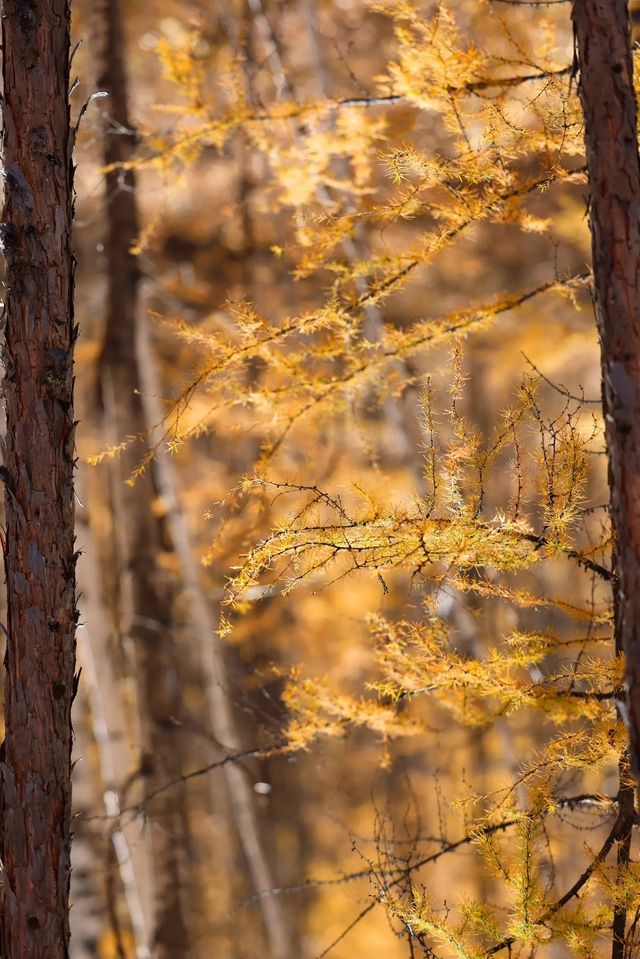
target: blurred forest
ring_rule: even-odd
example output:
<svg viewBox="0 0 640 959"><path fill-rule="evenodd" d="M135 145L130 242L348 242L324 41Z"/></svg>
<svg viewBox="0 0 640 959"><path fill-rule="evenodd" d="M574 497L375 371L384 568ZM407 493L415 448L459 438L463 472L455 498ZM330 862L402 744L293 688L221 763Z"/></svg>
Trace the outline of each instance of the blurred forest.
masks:
<svg viewBox="0 0 640 959"><path fill-rule="evenodd" d="M76 149L77 346L79 662L82 673L75 710L72 956L331 959L512 955L591 956L611 953L612 927L624 937L618 956L638 955L639 878L624 808L633 807L622 722L615 715L621 672L611 621L610 534L597 333L591 304L585 163L569 3L529 6L481 0L151 0L75 0L72 116L80 118Z"/></svg>

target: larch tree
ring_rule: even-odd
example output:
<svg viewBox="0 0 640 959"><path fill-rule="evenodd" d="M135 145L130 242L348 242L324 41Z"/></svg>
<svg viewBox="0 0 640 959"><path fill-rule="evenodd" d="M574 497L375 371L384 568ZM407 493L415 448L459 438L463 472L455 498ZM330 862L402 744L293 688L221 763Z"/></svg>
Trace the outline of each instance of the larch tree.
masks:
<svg viewBox="0 0 640 959"><path fill-rule="evenodd" d="M640 486L640 165L629 12L627 0L573 0L573 15L579 71L579 92L584 114L596 315L601 345L602 397L608 458L612 524L615 534L613 558L617 580L613 590L616 651L625 658L625 694L619 707L629 732L631 761L636 781L640 783ZM630 859L632 828L635 821L634 789L628 773L629 760L622 756L619 798L618 866L626 866ZM619 907L614 914L612 958L621 959L625 954L626 909Z"/></svg>
<svg viewBox="0 0 640 959"><path fill-rule="evenodd" d="M316 921L326 939L313 954L328 955L381 903L409 953L479 959L503 953L566 949L575 957L631 956L638 943L640 882L631 838L635 815L626 716L637 752L636 663L635 414L638 162L627 5L596 0L573 4L579 57L571 63L570 5L552 1L526 23L528 2L478 5L464 0L432 10L421 0L368 0L381 35L395 35L392 59L355 96L334 94L330 83L307 101L287 79L287 54L271 29L269 3L251 5L274 76L259 75L259 98L248 97L237 50L224 77L224 91L208 100L205 64L212 51L211 34L172 22L158 45L166 76L179 90L180 104L165 104L171 128L143 139L136 154L107 159L124 182L139 167L159 170L167 182L194 180L199 205L215 151L223 152L236 133L264 165L260 213L273 218L271 254L287 265L256 289L257 306L237 299L218 309L181 314L173 298L189 287L189 270L154 302L197 358L196 371L181 391L170 375L172 399L158 415L135 418L136 435L166 414L153 436L159 458L192 444L214 475L222 437L244 430L263 444L255 470L219 493L230 471L211 481L214 519L226 509L206 558L217 572L232 556L224 628L238 641L259 623L293 644L308 630L323 649L361 621L367 652L337 681L305 675L315 665L285 670L286 743L261 754L307 752L318 740L380 738L388 769L396 741L415 741L415 766L424 776L447 753L446 783L463 828L453 839L424 800L421 811L436 828L407 835L404 848L375 834L376 852L350 873L270 891L275 895L360 881L373 884L373 896L354 919L338 930L329 909ZM586 226L579 228L585 186L590 190L596 296L603 353L605 423L595 400L537 373L524 375L500 413L469 403L465 355L482 338L496 372L514 361L495 333L505 325L518 348L527 323L546 341L557 313L570 333L541 354L551 362L593 334L593 323L566 320L587 299ZM414 477L399 479L372 407L396 403ZM487 882L448 894L430 872L467 849ZM347 574L361 583L368 572L380 596L346 603L348 626L316 587L329 583L334 601ZM282 292L273 317L264 303L287 267L313 291L293 306ZM457 729L482 739L488 768L480 770L452 745ZM609 528L601 447L605 434L610 454L614 539ZM567 841L568 816L590 816L588 842ZM449 608L463 606L475 641L463 643ZM545 232L564 255L537 260ZM477 404L490 392L488 372L474 383ZM138 473L145 482L157 465L148 454ZM624 704L622 649L626 650L629 705ZM195 231L210 236L211 208ZM117 419L116 444L133 428ZM287 608L287 594L296 588L303 599ZM376 336L367 335L367 322L376 310ZM423 447L411 458L411 438L418 434ZM506 615L479 627L498 606ZM450 381L438 396L436 375ZM414 603L399 597L408 583ZM125 470L135 462L124 445ZM194 301L207 300L195 282ZM257 883L260 903L271 896Z"/></svg>
<svg viewBox="0 0 640 959"><path fill-rule="evenodd" d="M2 237L6 267L4 372L6 435L3 472L6 516L5 555L8 609L5 693L5 736L2 765L2 955L7 959L69 956L68 902L70 871L71 761L71 708L74 692L76 606L75 599L73 352L76 335L73 310L74 264L71 241L73 202L72 133L69 116L70 6L68 0L5 1L2 6L3 82L3 153L5 196Z"/></svg>
<svg viewBox="0 0 640 959"><path fill-rule="evenodd" d="M589 277L576 269L518 289L424 318L385 320L388 300L463 245L507 226L534 235L548 229L553 199L541 216L535 205L541 194L584 187L580 114L565 48L552 21L540 26L540 49L527 53L516 28L496 17L496 48L467 39L460 24L473 25L472 5L440 6L430 19L419 2L371 0L374 11L391 18L398 46L376 95L272 104L257 111L240 94L221 115L196 96L184 65L196 40L186 36L183 50L163 49L167 72L182 91L190 119L153 141L133 165L188 166L241 130L270 162L272 206L294 210L292 243L274 247L279 257L296 248L292 267L297 277L332 276L331 294L318 308L270 320L250 304L233 304L229 325L205 330L179 325L179 334L205 358L166 419L167 440L174 447L203 433L203 420L184 415L196 392L206 393L212 429L220 429L219 412L243 407L269 421L261 461L235 494L244 507L254 494L293 505L244 556L230 585L230 599L241 612L251 597L311 585L330 570L331 579L368 569L385 582L400 569L424 584L421 618L369 617L377 676L367 682L368 698L334 692L326 681L292 676L287 692L289 747L304 750L318 737L341 737L347 727L374 730L386 740L420 734L434 715L420 704L427 698L464 725L483 726L524 710L544 727L535 753L494 797L471 795L471 825L462 839L404 866L401 857L349 875L377 882L380 899L413 945L471 957L560 942L586 955L605 924L612 930L613 955L622 956L635 879L629 851L633 812L624 729L614 714L620 691L620 658L590 648L607 637L581 639L565 626L556 632L529 619L535 606L589 621L590 635L609 622L608 592L617 580L607 562L608 538L582 549L577 545L594 436L600 435L576 398L565 391L561 414L546 415L534 386L527 378L490 438L482 436L467 413L460 342L550 294L578 298ZM424 490L390 505L381 490L320 485L311 456L308 481L292 481L286 448L315 443L304 427L343 426L357 403L398 397L418 378L403 364L444 343L454 345L446 439L435 433L432 390L427 380L420 418L425 436ZM600 801L593 792L566 794L566 770L582 775L616 765L621 785L608 807L607 833L566 885L548 877L544 837L562 825L562 810ZM467 844L475 845L490 876L502 886L506 912L474 899L438 907L432 885L424 895L410 878L426 865ZM481 655L464 655L449 635L440 601L448 591L510 603L529 628L510 628ZM574 564L594 578L592 605L571 604L521 587L517 581L545 559ZM396 142L391 121L375 111L404 104L434 118L411 142ZM362 228L395 235L349 263L342 249ZM490 501L491 479L511 457L509 506ZM241 399L237 389L250 364L262 363L259 387ZM361 333L370 307L381 309L380 334L374 347ZM376 153L383 156L392 186L380 187L374 170ZM328 186L336 194L329 210L318 210L318 190ZM601 912L593 878L606 872L608 887ZM416 222L403 247L401 225ZM633 123L627 138L636 150Z"/></svg>
<svg viewBox="0 0 640 959"><path fill-rule="evenodd" d="M575 0L573 10L579 70L579 89L585 122L596 313L601 345L604 420L608 452L612 518L616 539L614 554L618 583L615 593L616 638L625 655L626 699L623 709L631 737L631 755L636 777L640 777L640 485L640 186L640 163L637 134L637 107L634 89L629 13L626 0Z"/></svg>

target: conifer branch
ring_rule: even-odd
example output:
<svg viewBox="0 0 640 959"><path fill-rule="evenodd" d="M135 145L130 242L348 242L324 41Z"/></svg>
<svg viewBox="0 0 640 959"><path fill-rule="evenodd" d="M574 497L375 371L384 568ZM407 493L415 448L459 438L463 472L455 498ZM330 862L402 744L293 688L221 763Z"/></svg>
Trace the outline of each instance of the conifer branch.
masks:
<svg viewBox="0 0 640 959"><path fill-rule="evenodd" d="M445 89L450 94L461 93L478 93L486 90L500 87L509 88L541 80L548 80L570 75L572 67L568 66L560 69L518 76L500 77L489 77L459 85L451 85ZM343 107L364 107L394 105L400 104L409 105L415 104L408 96L391 94L386 96L356 97L345 98L334 101L327 101L328 109L339 109Z"/></svg>
<svg viewBox="0 0 640 959"><path fill-rule="evenodd" d="M605 861L614 844L620 837L620 831L621 821L619 816L615 824L596 855L569 889L541 915L537 919L534 924L541 925L545 923L550 919L574 898L588 882L597 868ZM506 949L510 949L518 940L518 936L507 936L484 953L487 957L495 955Z"/></svg>
<svg viewBox="0 0 640 959"><path fill-rule="evenodd" d="M549 187L553 183L561 181L568 182L575 179L583 180L586 168L582 167L578 169L563 173L557 176L547 174L514 190L510 190L500 193L493 199L490 209L492 214L496 213L498 209L510 201L517 198L524 198L541 189ZM363 307L372 303L377 303L400 284L419 266L424 262L424 257L420 256L411 257L402 269L388 277L377 287L359 297L356 301L357 307ZM480 218L476 216L472 216L444 233L440 240L439 249L448 244L471 226L476 224Z"/></svg>
<svg viewBox="0 0 640 959"><path fill-rule="evenodd" d="M223 756L222 758L192 770L164 783L148 794L141 801L119 808L117 816L100 814L85 817L86 821L106 820L112 822L119 822L124 815L129 814L134 818L139 815L144 815L149 805L154 799L172 789L232 764L241 764L248 759L265 759L293 751L287 743L283 741L270 747L251 749Z"/></svg>
<svg viewBox="0 0 640 959"><path fill-rule="evenodd" d="M423 572L426 566L447 561L460 550L466 555L465 564L472 567L492 566L505 570L526 566L541 547L551 547L607 582L615 580L612 571L571 547L549 541L547 537L525 531L512 524L501 527L478 519L461 525L457 519L435 518L416 512L391 518L379 515L361 520L343 515L341 522L294 527L289 525L273 534L250 553L231 585L231 599L254 581L262 570L287 557L293 556L299 559L309 552L328 551L328 560L313 569L320 569L340 555L352 557L356 569L411 568ZM303 569L295 575L287 590L306 579L310 571ZM521 551L524 544L531 545L531 550ZM274 481L264 485L279 486Z"/></svg>
<svg viewBox="0 0 640 959"><path fill-rule="evenodd" d="M312 387L315 394L289 418L287 424L264 453L262 460L263 465L272 460L293 428L309 413L315 413L339 392L362 382L363 386L372 381L374 373L396 360L411 357L449 337L463 336L467 331L484 328L494 318L518 308L538 296L556 290L577 288L590 280L591 273L580 273L566 278L549 281L529 291L466 310L452 316L438 317L417 323L407 333L405 338L386 346L384 335L374 351L366 354L366 359L357 366L325 382ZM414 383L408 374L404 379L407 388ZM289 326L285 335L295 333L294 326ZM297 386L302 389L306 385L299 380ZM366 343L359 352L365 352L368 348ZM198 383L193 383L193 390L197 389ZM346 314L355 317L355 313Z"/></svg>
<svg viewBox="0 0 640 959"><path fill-rule="evenodd" d="M192 169L207 148L237 146L262 159L269 187L261 213L274 214L274 255L285 259L269 275L332 285L309 308L306 288L298 305L264 294L266 318L258 313L267 271L239 283L257 303L241 302L179 327L178 336L201 357L197 369L153 435L173 449L227 417L236 431L250 424L263 453L255 472L225 500L224 535L217 537L207 561L239 562L226 595L238 614L254 599L285 593L304 581L324 587L355 571L370 570L387 594L386 569L403 571L396 579L412 589L418 576L429 581L420 594L423 614L389 619L370 613L371 659L361 696L293 671L282 692L287 739L270 749L219 752L220 759L162 784L132 777L134 800L112 817L136 816L165 791L224 767L243 779L242 760L296 752L317 739L364 729L387 742L424 732L442 706L455 716L456 730L500 719L494 737L510 735L504 718L524 708L537 715L515 771L495 789L494 773L469 789L476 804L451 843L440 812L440 832L408 813L399 845L376 829L377 853L354 864L365 868L290 885L258 884L249 904L287 893L370 880L372 900L317 957L327 956L381 902L395 932L434 959L428 939L467 959L567 937L596 935L613 914L613 959L623 959L628 904L622 901L632 883L630 835L636 817L622 778L616 798L586 793L558 798L566 772L605 768L624 748L620 649L592 650L612 627L609 593L619 590L614 540L607 515L587 520L591 446L601 445L601 419L583 407L588 401L535 372L562 396L560 412L545 412L548 390L527 374L493 427L473 407L488 382L479 376L467 394L459 342L517 308L539 321L548 302L525 308L535 297L556 291L575 307L587 273L559 279L558 266L528 270L537 287L419 320L409 302L396 302L386 320L378 306L418 277L418 266L434 273L426 310L435 312L440 299L473 303L475 279L496 254L486 243L486 233L510 243L517 230L572 247L564 262L575 262L577 222L586 169L581 164L582 120L572 88L574 65L546 70L569 39L548 17L537 26L535 54L501 16L499 45L443 4L429 18L417 0L376 0L375 10L387 15L397 43L376 90L366 90L347 66L356 96L329 98L323 85L297 93L297 64L288 65L262 0L247 0L262 40L272 81L242 75L242 38L231 30L234 53L222 109L206 98L202 58L192 56L199 31L165 45L165 75L183 94L184 106L165 108L179 118L174 129L151 140L131 165ZM505 890L491 902L464 902L442 911L411 886L420 869L476 843ZM587 851L558 884L554 871L555 837L545 831L556 813L558 830L578 818L561 810L594 810L613 829L598 852ZM543 615L539 629L477 628L485 599L527 608L552 607L589 622L579 639L552 631ZM393 445L387 435L405 430L428 348L454 342L449 408L432 399L430 380L408 443ZM569 590L588 579L592 594L574 607L553 596L558 583L543 576L552 560L570 568ZM315 415L335 454L326 467L315 455L316 434L293 433ZM248 215L259 183L247 172L229 216ZM292 441L272 482L259 478L286 438ZM362 458L345 455L342 436L352 425L361 440ZM351 468L365 460L372 470L342 495L330 491L352 482ZM267 237L242 225L243 255ZM549 7L568 0L494 0L512 6ZM461 280L458 268L474 240L473 274ZM578 910L580 894L606 859L602 892L591 883ZM316 471L298 483L285 470L292 462ZM418 115L429 121L408 131L405 144L395 139ZM398 469L388 487L379 480L390 461ZM507 922L500 915L506 898L513 904ZM293 240L280 227L292 215ZM617 870L606 858L618 843ZM511 742L504 743L508 766L513 769ZM567 221L552 216L566 202ZM250 497L253 486L276 492ZM529 266L518 246L518 267ZM264 103L258 90L277 94ZM429 693L433 703L410 699Z"/></svg>
<svg viewBox="0 0 640 959"><path fill-rule="evenodd" d="M521 821L521 817L513 817L500 823L486 825L473 832L414 863L392 870L375 870L380 876L390 876L391 880L385 888L390 889L400 884L405 878L445 855L485 837L490 836L516 825ZM594 861L561 899L556 902L539 922L544 922L575 896L589 879L598 864L605 859L615 840L616 830L615 826ZM264 895L301 891L310 887L322 885L333 885L371 877L375 869L367 868L344 876L326 880L309 880L295 886L266 891ZM379 900L375 899L365 907L354 919L315 959L323 959L379 904ZM596 794L581 794L573 797L564 797L554 802L557 808L573 808L584 803L600 803L604 801L614 804L618 802L618 797L603 797ZM518 940L514 937L510 937L499 943L485 954L489 956L511 946Z"/></svg>
<svg viewBox="0 0 640 959"><path fill-rule="evenodd" d="M616 581L617 576L615 571L608 568L603 565L592 560L573 548L563 547L562 551L566 557L575 561L580 567L594 573L606 582L612 583ZM523 533L523 538L533 543L537 543L539 547L543 547L551 545L545 536L538 537L534 534Z"/></svg>
<svg viewBox="0 0 640 959"><path fill-rule="evenodd" d="M405 106L420 108L420 104L406 94L389 94L376 96L352 97L301 104L293 102L281 102L272 110L260 112L240 112L235 116L212 118L199 127L173 139L168 145L145 157L141 157L108 167L106 172L112 172L117 169L128 170L140 168L178 150L202 144L213 138L218 146L221 136L225 139L238 130L253 124L279 123L302 120L336 112L342 109ZM486 77L456 85L448 85L443 91L450 95L461 94L479 94L492 89L512 89L521 85L542 81L547 81L571 75L572 66L530 74L500 77Z"/></svg>
<svg viewBox="0 0 640 959"><path fill-rule="evenodd" d="M416 323L401 340L392 336L386 344L384 335L373 351L367 342L351 352L356 356L364 356L354 367L353 358L345 371L323 382L306 383L300 370L296 369L296 389L309 389L313 394L301 408L291 415L285 427L272 443L263 457L264 462L273 458L294 425L309 413L316 412L339 391L370 380L375 372L395 360L412 356L448 337L462 335L475 328L482 328L494 318L513 310L548 292L578 288L589 281L591 274L585 272L550 280L530 290L473 307L453 315L437 317ZM158 443L165 441L171 446L180 434L179 425L182 415L199 389L218 380L222 388L228 380L227 374L233 369L277 347L287 339L306 333L307 316L288 320L278 327L269 327L244 344L229 347L213 361L205 364L176 401L167 416ZM340 311L342 318L356 320L360 308L366 308L371 300L378 298L379 291L363 294L354 307ZM420 264L416 260L403 271L407 274ZM508 200L517 194L513 193L503 197ZM476 221L467 221L461 229ZM157 424L153 428L157 433L161 424ZM397 275L392 282L397 283L400 279Z"/></svg>

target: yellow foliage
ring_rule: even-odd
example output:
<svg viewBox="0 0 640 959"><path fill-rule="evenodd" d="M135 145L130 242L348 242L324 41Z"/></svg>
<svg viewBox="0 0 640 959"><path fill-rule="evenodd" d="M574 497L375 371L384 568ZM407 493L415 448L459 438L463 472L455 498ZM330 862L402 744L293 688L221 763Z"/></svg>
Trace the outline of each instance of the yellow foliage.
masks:
<svg viewBox="0 0 640 959"><path fill-rule="evenodd" d="M376 90L352 96L299 96L284 83L270 101L247 82L237 50L219 55L226 72L219 99L207 97L201 31L180 28L157 45L165 79L175 87L178 103L169 106L174 129L149 136L129 168L201 176L211 148L220 156L238 144L262 164L264 181L255 204L268 283L243 280L241 293L196 322L167 307L164 322L195 359L191 376L172 384L160 441L175 453L191 440L249 439L260 453L206 517L218 525L204 561L214 572L233 564L219 635L242 642L270 612L307 604L288 636L312 623L310 593L367 582L380 600L366 618L368 633L339 680L314 666L289 667L300 658L297 645L283 655L286 750L310 752L316 741L373 736L389 769L395 752L436 735L457 790L449 805L464 812L464 838L440 844L426 863L467 844L491 881L488 902L464 894L442 907L436 890L413 883L418 856L366 871L398 932L426 954L475 959L526 947L529 952L558 942L577 957L598 957L598 937L617 911L637 908L640 881L635 864L606 861L617 837L612 833L600 852L580 846L578 888L565 899L558 895L547 823L591 803L610 818L619 799L599 791L571 797L567 785L624 768L627 735L617 707L622 697L623 667L612 646L612 536L605 509L591 498L601 476L603 425L590 400L537 372L523 373L505 408L481 419L480 402L523 349L526 332L546 350L550 315L560 314L568 335L555 353L559 365L586 336L575 318L591 278L578 252L539 270L539 250L560 243L559 210L564 218L563 238L582 221L585 176L581 116L572 72L570 32L556 11L537 11L522 27L522 11L497 12L493 4L441 3L427 13L420 0L365 0L393 36L393 51L372 82ZM456 767L454 737L486 737L503 764L467 791L466 770ZM467 356L475 348L493 373L471 376ZM276 306L267 289L275 276L288 286ZM498 245L505 254L497 277L485 275ZM134 251L153 245L153 220ZM339 614L326 598L324 632ZM94 464L118 453L124 444L92 457ZM129 481L151 463L151 450Z"/></svg>

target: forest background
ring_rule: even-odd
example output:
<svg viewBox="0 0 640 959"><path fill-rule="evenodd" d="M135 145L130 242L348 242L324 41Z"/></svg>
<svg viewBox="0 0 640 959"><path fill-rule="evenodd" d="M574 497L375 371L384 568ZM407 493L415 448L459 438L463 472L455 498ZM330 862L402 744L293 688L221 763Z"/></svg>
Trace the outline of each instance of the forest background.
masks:
<svg viewBox="0 0 640 959"><path fill-rule="evenodd" d="M638 950L639 880L632 844L633 801L624 724L616 711L622 675L611 623L611 540L600 394L599 344L591 303L584 147L569 4L449 3L271 0L89 4L76 0L73 111L80 116L76 150L77 362L79 657L82 674L75 709L72 956L316 957L528 954L634 956Z"/></svg>

